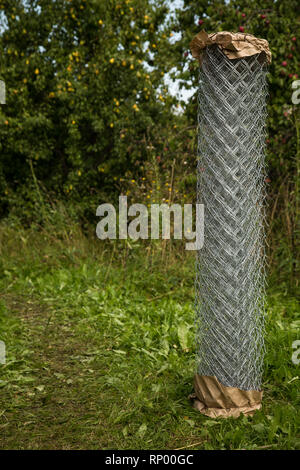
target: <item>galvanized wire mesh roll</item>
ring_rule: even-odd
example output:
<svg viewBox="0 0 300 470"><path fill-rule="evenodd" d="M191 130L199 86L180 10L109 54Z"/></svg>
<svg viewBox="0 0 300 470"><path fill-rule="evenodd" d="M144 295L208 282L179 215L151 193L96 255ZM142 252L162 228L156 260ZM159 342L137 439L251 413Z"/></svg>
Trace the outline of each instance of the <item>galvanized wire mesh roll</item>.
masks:
<svg viewBox="0 0 300 470"><path fill-rule="evenodd" d="M264 289L265 283L264 260L264 182L265 176L264 157L267 84L266 79L267 68L262 54L231 60L215 45L205 49L200 75L199 92L198 139L198 202L205 205L205 243L197 256L196 299L198 359L197 372L201 375L215 376L222 384L244 390L260 390L264 351Z"/></svg>

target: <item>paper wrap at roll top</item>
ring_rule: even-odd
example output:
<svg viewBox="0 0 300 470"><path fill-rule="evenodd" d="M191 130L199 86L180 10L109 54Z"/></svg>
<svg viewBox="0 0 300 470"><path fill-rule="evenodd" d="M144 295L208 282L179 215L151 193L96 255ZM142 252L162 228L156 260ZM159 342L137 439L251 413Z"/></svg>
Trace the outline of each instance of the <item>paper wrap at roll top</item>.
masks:
<svg viewBox="0 0 300 470"><path fill-rule="evenodd" d="M194 58L198 60L200 65L202 64L202 59L205 48L213 45L217 45L229 59L238 59L254 55L259 54L262 61L271 64L271 52L269 46L268 41L264 39L258 38L250 34L243 33L221 32L208 34L203 30L194 37L190 44L190 49Z"/></svg>

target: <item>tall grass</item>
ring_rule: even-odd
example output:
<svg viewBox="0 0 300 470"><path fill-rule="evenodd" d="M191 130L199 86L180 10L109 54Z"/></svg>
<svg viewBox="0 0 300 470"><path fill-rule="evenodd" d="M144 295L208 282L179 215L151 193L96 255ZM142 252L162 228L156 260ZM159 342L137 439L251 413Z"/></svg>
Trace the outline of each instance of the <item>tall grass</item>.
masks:
<svg viewBox="0 0 300 470"><path fill-rule="evenodd" d="M173 243L120 241L104 242L97 239L93 227L89 229L74 221L63 205L57 205L43 224L37 223L25 228L14 218L0 224L0 290L0 335L7 345L7 364L1 367L0 430L0 448L64 448L173 449L184 448L207 449L254 449L258 448L289 449L299 448L299 379L296 365L292 361L292 344L299 334L299 303L281 287L269 289L268 306L263 409L252 418L241 417L236 420L210 420L192 409L187 397L191 391L195 363L194 330L194 254Z"/></svg>

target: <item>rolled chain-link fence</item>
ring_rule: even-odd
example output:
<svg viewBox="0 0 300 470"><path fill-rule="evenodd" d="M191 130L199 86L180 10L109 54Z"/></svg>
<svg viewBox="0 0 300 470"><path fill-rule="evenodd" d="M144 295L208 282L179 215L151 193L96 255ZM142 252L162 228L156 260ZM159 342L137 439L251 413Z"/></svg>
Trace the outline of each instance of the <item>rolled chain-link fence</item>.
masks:
<svg viewBox="0 0 300 470"><path fill-rule="evenodd" d="M267 85L266 80L267 66L261 54L230 60L216 44L205 49L200 71L198 120L199 126L198 165L198 202L205 204L205 240L203 248L198 252L196 285L197 336L198 350L198 374L204 376L214 376L225 386L236 387L242 390L260 390L264 350L264 287L265 283L264 262L264 183L265 175L264 158Z"/></svg>

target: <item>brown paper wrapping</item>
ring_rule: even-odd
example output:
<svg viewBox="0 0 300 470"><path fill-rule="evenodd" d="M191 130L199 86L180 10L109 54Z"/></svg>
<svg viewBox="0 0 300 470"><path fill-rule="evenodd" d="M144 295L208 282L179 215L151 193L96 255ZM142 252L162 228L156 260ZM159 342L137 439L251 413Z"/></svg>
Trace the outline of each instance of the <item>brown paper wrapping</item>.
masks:
<svg viewBox="0 0 300 470"><path fill-rule="evenodd" d="M195 393L189 396L193 403L194 408L198 410L203 414L212 418L223 417L238 417L241 413L247 415L253 415L255 411L261 409L262 391L252 390L247 391L232 387L228 387L221 384L215 376L201 376L196 374L194 378L194 387Z"/></svg>
<svg viewBox="0 0 300 470"><path fill-rule="evenodd" d="M243 33L221 32L208 34L203 30L194 37L190 44L190 47L193 57L197 59L201 66L203 53L205 48L212 45L217 44L219 47L229 59L236 59L257 54L261 54L261 58L263 62L271 63L271 53L269 47L268 41L264 39L258 38L250 34Z"/></svg>

